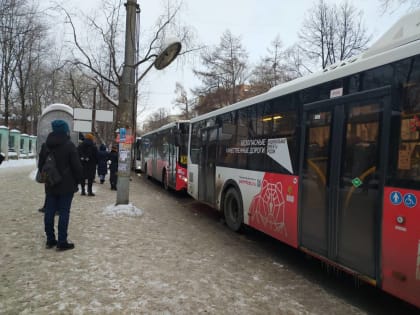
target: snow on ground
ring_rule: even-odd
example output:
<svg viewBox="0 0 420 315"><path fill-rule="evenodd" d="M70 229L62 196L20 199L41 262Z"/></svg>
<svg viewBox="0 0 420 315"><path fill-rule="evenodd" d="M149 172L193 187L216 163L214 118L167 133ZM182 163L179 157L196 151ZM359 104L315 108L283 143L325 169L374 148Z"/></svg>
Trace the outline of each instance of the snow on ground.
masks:
<svg viewBox="0 0 420 315"><path fill-rule="evenodd" d="M36 167L36 159L20 159L16 160L12 159L8 159L10 160L4 161L0 164L0 169L11 168L34 165L32 166Z"/></svg>
<svg viewBox="0 0 420 315"><path fill-rule="evenodd" d="M143 214L143 210L137 208L130 203L127 205L110 205L105 208L103 212L106 214L111 215L120 216L118 215L138 216L144 215Z"/></svg>
<svg viewBox="0 0 420 315"><path fill-rule="evenodd" d="M186 196L168 192L152 181L135 177L130 183L130 201L145 210L142 216L122 215L106 215L104 209L117 213L123 212L120 207L107 206L115 202L116 192L110 189L109 179L103 184L95 183L96 197L89 197L76 193L72 202L69 229L69 240L75 243L75 249L63 252L45 248L43 216L38 211L44 200L43 186L28 178L28 173L35 169L34 165L19 168L0 169L0 185L6 189L0 189L0 314L49 314L53 315L70 314L217 314L288 314L292 315L339 314L359 315L372 314L411 314L402 303L393 305L389 296L375 294L370 286L353 287L313 267L291 248L273 242L256 234L232 233L222 222L216 212Z"/></svg>

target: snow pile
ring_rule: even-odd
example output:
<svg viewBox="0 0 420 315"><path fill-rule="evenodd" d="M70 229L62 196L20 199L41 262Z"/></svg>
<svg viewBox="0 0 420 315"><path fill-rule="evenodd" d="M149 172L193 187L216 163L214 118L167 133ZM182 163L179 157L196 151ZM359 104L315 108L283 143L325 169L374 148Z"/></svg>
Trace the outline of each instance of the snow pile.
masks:
<svg viewBox="0 0 420 315"><path fill-rule="evenodd" d="M33 169L35 170L32 170L30 174L28 175L31 180L35 181L36 179L37 169Z"/></svg>
<svg viewBox="0 0 420 315"><path fill-rule="evenodd" d="M1 164L0 165L0 169L5 168L12 168L26 166L36 166L36 160L34 159L24 159L14 160L10 159L6 161L1 162L3 163Z"/></svg>
<svg viewBox="0 0 420 315"><path fill-rule="evenodd" d="M143 215L143 210L137 208L130 203L129 204L123 205L110 205L105 208L103 212L104 214L116 216L125 216L123 215L132 216L139 216Z"/></svg>

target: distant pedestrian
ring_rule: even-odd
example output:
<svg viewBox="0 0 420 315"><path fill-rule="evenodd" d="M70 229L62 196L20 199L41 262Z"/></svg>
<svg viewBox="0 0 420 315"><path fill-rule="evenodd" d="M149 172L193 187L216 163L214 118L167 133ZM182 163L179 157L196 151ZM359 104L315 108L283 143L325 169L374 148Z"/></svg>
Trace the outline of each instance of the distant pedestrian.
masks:
<svg viewBox="0 0 420 315"><path fill-rule="evenodd" d="M96 168L97 162L98 151L96 146L94 142L95 138L91 133L86 134L82 143L78 145L78 150L79 156L83 169L83 173L81 183L80 181L81 187L81 195L86 195L85 186L87 180L87 188L88 196L95 196L92 189L93 181L95 177Z"/></svg>
<svg viewBox="0 0 420 315"><path fill-rule="evenodd" d="M77 150L74 144L70 141L68 124L62 120L55 120L51 123L53 131L49 134L45 143L42 147L39 157L38 165L38 169L42 170L50 151L54 155L56 163L56 167L62 178L60 182L53 186L45 183L45 191L46 195L44 221L46 237L47 237L46 248L52 248L56 246L58 250L68 250L74 248L74 244L69 242L67 236L71 205L74 193L77 191L77 186L81 178L82 172L82 167L80 163ZM54 217L56 212L59 212L58 231L58 239L55 238L54 225Z"/></svg>
<svg viewBox="0 0 420 315"><path fill-rule="evenodd" d="M5 155L2 153L0 153L0 165L1 165L5 158Z"/></svg>
<svg viewBox="0 0 420 315"><path fill-rule="evenodd" d="M108 159L110 162L109 168L110 172L110 178L111 190L117 190L117 181L118 161L118 150L117 146L113 145L111 151L108 155Z"/></svg>
<svg viewBox="0 0 420 315"><path fill-rule="evenodd" d="M105 177L107 173L107 166L108 154L106 146L103 144L101 144L99 148L98 155L98 159L97 172L100 179L100 183L103 184L105 180Z"/></svg>

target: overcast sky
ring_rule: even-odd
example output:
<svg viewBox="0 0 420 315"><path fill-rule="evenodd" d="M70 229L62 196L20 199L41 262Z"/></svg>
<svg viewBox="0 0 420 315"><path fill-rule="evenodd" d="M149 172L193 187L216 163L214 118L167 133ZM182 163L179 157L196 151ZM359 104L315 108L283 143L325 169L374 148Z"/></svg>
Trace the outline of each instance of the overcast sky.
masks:
<svg viewBox="0 0 420 315"><path fill-rule="evenodd" d="M285 48L290 46L297 41L297 36L305 16L318 0L252 0L184 0L185 7L181 13L181 19L194 28L199 41L206 45L214 46L219 44L221 36L225 30L229 29L233 35L241 37L243 46L248 50L250 63L254 64L265 54L273 39L279 34ZM192 60L190 64L180 64L175 62L163 71L151 70L142 82L140 89L144 96L143 103L147 109L138 115L138 120L141 124L146 117L159 108L163 107L174 113L178 112L173 106L175 83L180 82L187 90L199 86L200 82L193 75L191 69L194 65ZM389 13L382 14L378 0L351 0L351 3L364 12L364 19L367 28L373 35L372 43L381 35L399 18L407 12L408 7L402 7ZM159 16L162 12L162 2L158 0L138 0L141 10L140 20L141 28L141 33L150 30ZM87 10L98 7L100 0L74 0L66 3L78 4ZM329 3L341 3L341 1L325 0Z"/></svg>

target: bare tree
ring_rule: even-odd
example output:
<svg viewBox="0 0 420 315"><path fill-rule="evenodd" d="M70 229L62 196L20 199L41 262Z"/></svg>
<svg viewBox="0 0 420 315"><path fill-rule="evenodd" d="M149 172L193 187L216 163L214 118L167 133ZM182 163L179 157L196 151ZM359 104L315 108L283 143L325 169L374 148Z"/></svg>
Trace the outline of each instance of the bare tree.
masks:
<svg viewBox="0 0 420 315"><path fill-rule="evenodd" d="M420 7L420 0L379 0L381 7L384 12L389 10L393 10L393 9L402 5L409 5L411 9L412 8L415 8Z"/></svg>
<svg viewBox="0 0 420 315"><path fill-rule="evenodd" d="M289 71L289 67L286 62L286 54L282 47L282 43L278 34L275 39L271 42L271 46L267 50L267 56L263 57L254 69L250 81L250 83L254 91L254 93L259 94L268 90L272 87L284 82L286 82L296 77L296 75L291 71Z"/></svg>
<svg viewBox="0 0 420 315"><path fill-rule="evenodd" d="M100 23L100 18L85 16L89 32L83 32L90 34L90 38L99 38L101 42L83 39L79 37L73 15L63 7L59 7L63 11L72 30L73 42L75 49L71 62L81 70L97 85L102 96L114 107L118 107L118 92L121 85L122 76L123 54L123 28L121 23L124 23L123 14L125 13L124 0L116 1L106 0L102 5L102 16L105 23ZM145 75L152 67L156 58L163 47L168 32L174 34L181 39L184 48L183 54L191 51L189 47L193 39L193 35L188 27L180 25L177 19L177 15L181 8L181 4L168 3L165 6L165 13L159 17L155 26L153 35L146 41L149 45L141 47L136 45L139 49L137 54L138 58L137 62L132 66L137 70L136 87Z"/></svg>
<svg viewBox="0 0 420 315"><path fill-rule="evenodd" d="M191 117L191 107L193 102L188 96L188 94L184 87L181 83L177 82L176 81L176 86L175 91L176 97L174 101L175 106L181 109L183 117L186 119L190 119Z"/></svg>
<svg viewBox="0 0 420 315"><path fill-rule="evenodd" d="M308 74L312 72L310 68L308 68L310 62L308 59L308 57L298 44L295 44L285 50L285 62L287 66L287 70L291 77L294 78L301 77Z"/></svg>
<svg viewBox="0 0 420 315"><path fill-rule="evenodd" d="M0 0L0 7L2 8L0 18L0 44L1 66L0 65L1 91L0 93L3 98L4 108L4 125L9 126L10 107L13 103L11 98L14 78L17 65L17 43L16 38L22 31L22 25L24 25L24 16L21 12L25 4L23 0L12 1L4 0Z"/></svg>
<svg viewBox="0 0 420 315"><path fill-rule="evenodd" d="M9 125L10 123L9 119L13 116L14 127L20 129L24 132L36 132L36 118L40 113L41 101L48 91L43 87L35 91L34 87L40 85L48 74L44 62L40 59L47 59L42 57L46 50L47 31L47 27L42 20L42 15L35 1L29 0L0 0L0 93L4 109L4 124Z"/></svg>
<svg viewBox="0 0 420 315"><path fill-rule="evenodd" d="M30 78L34 74L33 69L38 59L41 58L42 52L44 50L43 43L47 37L46 32L46 27L40 23L40 19L38 16L38 10L36 6L28 6L25 12L25 23L22 27L22 31L16 36L16 71L14 78L16 84L19 102L20 112L20 130L28 134L28 115L30 111L28 107L29 92Z"/></svg>
<svg viewBox="0 0 420 315"><path fill-rule="evenodd" d="M194 94L198 96L199 99L197 107L201 107L198 112L203 112L234 103L238 100L238 87L244 84L248 74L247 69L248 54L242 45L240 37L236 37L228 30L222 35L219 46L204 51L200 57L204 70L193 69L195 74L202 82L202 86L194 90Z"/></svg>
<svg viewBox="0 0 420 315"><path fill-rule="evenodd" d="M168 111L164 108L159 108L159 109L150 115L146 120L144 125L143 132L146 132L154 130L170 122L169 119L169 115Z"/></svg>
<svg viewBox="0 0 420 315"><path fill-rule="evenodd" d="M310 59L316 63L320 63L322 68L324 68L339 61L360 53L366 48L371 36L367 35L366 29L363 23L363 15L361 11L357 9L347 0L338 5L329 6L324 0L320 0L314 7L310 9L309 14L305 19L303 26L299 34L300 47Z"/></svg>

